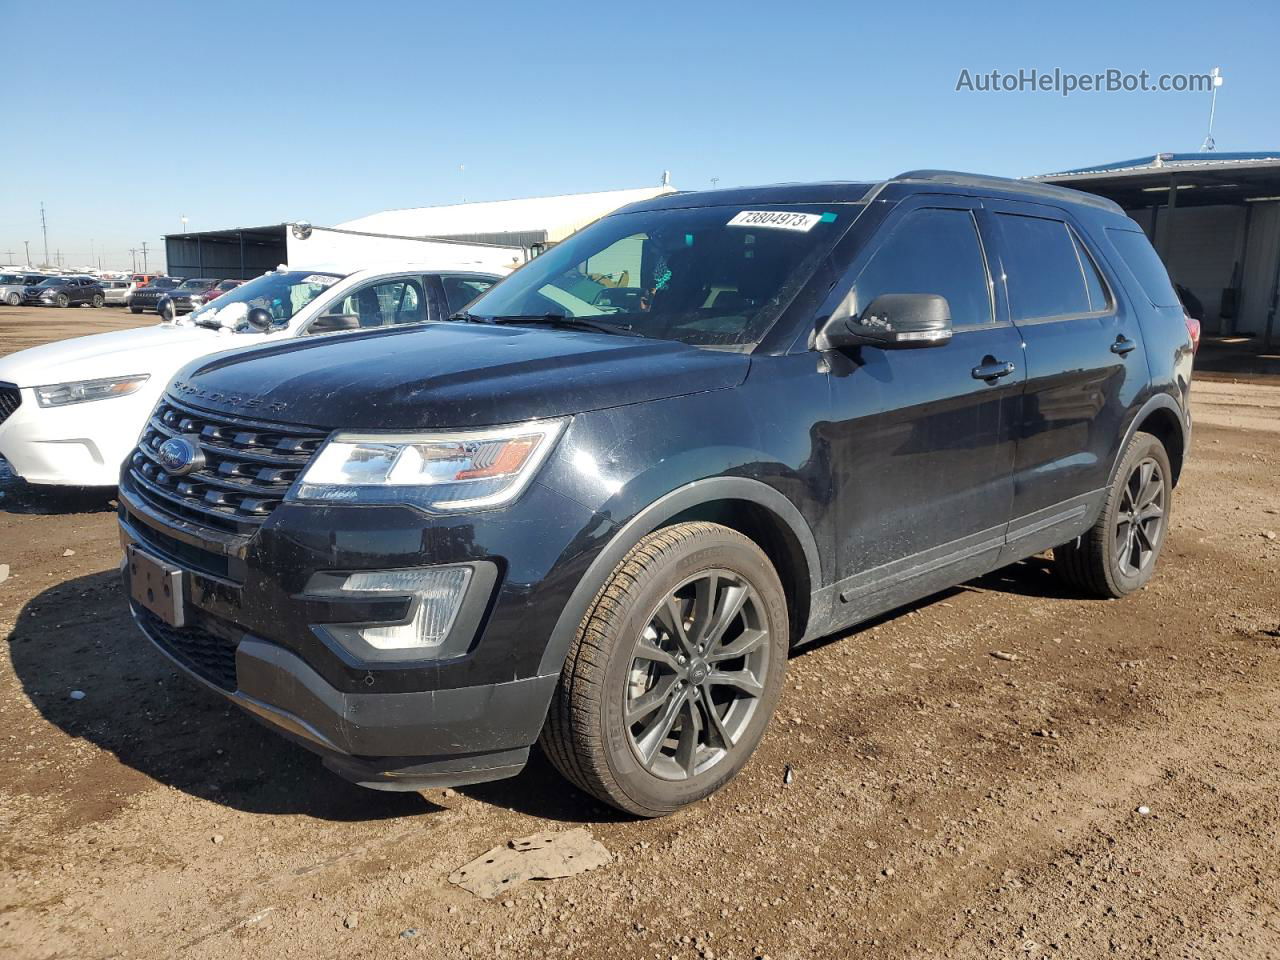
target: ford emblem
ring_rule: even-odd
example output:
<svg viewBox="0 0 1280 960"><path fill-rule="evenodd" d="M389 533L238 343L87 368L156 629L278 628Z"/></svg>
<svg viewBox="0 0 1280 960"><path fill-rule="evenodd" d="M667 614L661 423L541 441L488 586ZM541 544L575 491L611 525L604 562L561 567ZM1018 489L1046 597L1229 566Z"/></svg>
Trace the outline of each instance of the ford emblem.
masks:
<svg viewBox="0 0 1280 960"><path fill-rule="evenodd" d="M204 454L194 437L178 436L167 439L156 451L156 458L165 471L174 476L184 476L204 467Z"/></svg>

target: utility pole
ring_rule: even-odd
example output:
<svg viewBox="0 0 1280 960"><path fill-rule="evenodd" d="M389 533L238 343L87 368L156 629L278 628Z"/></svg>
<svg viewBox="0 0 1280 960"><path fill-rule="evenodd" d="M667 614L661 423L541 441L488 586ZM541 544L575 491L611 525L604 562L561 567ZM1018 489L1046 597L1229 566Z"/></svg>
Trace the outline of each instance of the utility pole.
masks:
<svg viewBox="0 0 1280 960"><path fill-rule="evenodd" d="M40 208L41 220L44 249L44 261L46 265L49 263L49 257L47 237L47 226L43 201L40 201Z"/></svg>
<svg viewBox="0 0 1280 960"><path fill-rule="evenodd" d="M137 255L138 251L137 248L130 248L131 260L132 267L131 268L133 273L137 273Z"/></svg>
<svg viewBox="0 0 1280 960"><path fill-rule="evenodd" d="M6 252L6 260L10 261L13 260L14 252L10 250Z"/></svg>
<svg viewBox="0 0 1280 960"><path fill-rule="evenodd" d="M26 261L25 266L30 267L31 265L29 250L29 240L24 240L24 245Z"/></svg>
<svg viewBox="0 0 1280 960"><path fill-rule="evenodd" d="M143 272L145 275L148 271L147 266L147 241L142 241L141 249L143 260Z"/></svg>

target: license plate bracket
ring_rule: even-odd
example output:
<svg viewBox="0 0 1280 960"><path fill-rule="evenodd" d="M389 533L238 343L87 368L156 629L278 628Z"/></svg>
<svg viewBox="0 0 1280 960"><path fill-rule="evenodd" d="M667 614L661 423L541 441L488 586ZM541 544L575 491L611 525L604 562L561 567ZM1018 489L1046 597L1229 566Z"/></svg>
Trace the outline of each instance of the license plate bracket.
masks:
<svg viewBox="0 0 1280 960"><path fill-rule="evenodd" d="M186 625L186 609L183 586L183 571L130 544L127 549L130 591L133 600L171 627L180 628Z"/></svg>

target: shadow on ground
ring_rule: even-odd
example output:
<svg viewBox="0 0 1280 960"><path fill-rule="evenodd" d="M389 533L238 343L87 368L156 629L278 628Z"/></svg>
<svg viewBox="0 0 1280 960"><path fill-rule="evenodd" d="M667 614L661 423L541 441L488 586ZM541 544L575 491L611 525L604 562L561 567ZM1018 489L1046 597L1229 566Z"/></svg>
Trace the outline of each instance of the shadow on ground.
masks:
<svg viewBox="0 0 1280 960"><path fill-rule="evenodd" d="M29 484L14 475L8 464L0 458L0 512L38 515L107 512L115 508L115 489L96 487L52 487Z"/></svg>
<svg viewBox="0 0 1280 960"><path fill-rule="evenodd" d="M178 673L132 624L116 572L103 572L71 580L45 590L24 607L8 640L13 667L25 694L45 719L69 736L86 740L147 777L200 798L248 812L304 815L332 821L363 821L425 814L441 809L420 794L372 791L348 783L325 769L317 757L272 732L214 694ZM527 768L516 778L464 788L470 797L542 818L569 822L618 820L624 816L571 788L536 749ZM1032 559L890 613L856 629L853 633L972 588L1035 596L1073 596L1052 577L1047 560ZM797 655L852 636L846 632L806 646ZM69 698L73 689L87 694L81 701Z"/></svg>

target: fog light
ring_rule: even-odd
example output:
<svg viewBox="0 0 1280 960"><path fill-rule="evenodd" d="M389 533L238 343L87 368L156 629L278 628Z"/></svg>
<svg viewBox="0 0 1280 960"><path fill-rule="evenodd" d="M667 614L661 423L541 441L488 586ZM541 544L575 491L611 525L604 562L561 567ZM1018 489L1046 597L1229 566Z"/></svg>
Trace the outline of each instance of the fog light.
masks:
<svg viewBox="0 0 1280 960"><path fill-rule="evenodd" d="M471 567L460 566L412 570L359 572L348 575L341 587L342 592L368 593L372 592L405 595L413 598L409 619L403 624L353 627L348 628L370 646L380 650L427 651L440 645L448 635L456 617L472 575Z"/></svg>

